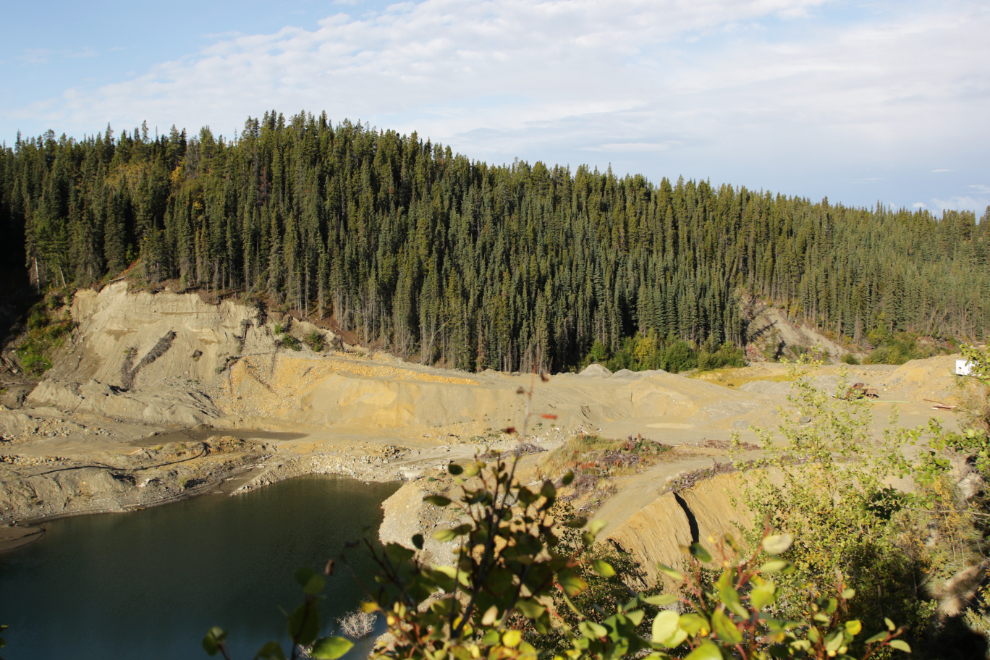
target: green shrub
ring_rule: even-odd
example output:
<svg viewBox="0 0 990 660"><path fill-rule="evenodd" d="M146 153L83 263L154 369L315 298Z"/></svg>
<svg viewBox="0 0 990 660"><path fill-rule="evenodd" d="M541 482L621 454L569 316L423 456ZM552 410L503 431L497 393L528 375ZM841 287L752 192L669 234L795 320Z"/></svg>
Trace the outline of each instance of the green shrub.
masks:
<svg viewBox="0 0 990 660"><path fill-rule="evenodd" d="M851 353L844 353L841 358L841 362L848 365L859 365L860 363L859 359Z"/></svg>
<svg viewBox="0 0 990 660"><path fill-rule="evenodd" d="M315 352L323 352L325 345L325 339L322 334L314 330L305 338L305 342L309 348Z"/></svg>
<svg viewBox="0 0 990 660"><path fill-rule="evenodd" d="M864 360L863 364L883 364L900 365L914 359L923 359L944 352L934 347L919 344L916 337L904 332L893 335L881 330L877 330L868 334L869 340L875 347Z"/></svg>
<svg viewBox="0 0 990 660"><path fill-rule="evenodd" d="M66 310L60 314L57 310L62 303L61 296L51 295L33 306L29 312L27 322L27 336L16 349L18 360L27 374L39 377L52 366L51 357L54 352L63 345L66 338L76 326Z"/></svg>
<svg viewBox="0 0 990 660"><path fill-rule="evenodd" d="M714 352L710 352L707 346L698 354L698 367L699 371L704 371L713 370L725 367L744 367L745 363L744 354L742 349L736 347L729 343L724 343Z"/></svg>
<svg viewBox="0 0 990 660"><path fill-rule="evenodd" d="M290 335L286 335L280 340L283 346L290 349L294 351L300 351L302 347L301 341Z"/></svg>
<svg viewBox="0 0 990 660"><path fill-rule="evenodd" d="M958 511L952 486L947 486L944 478L952 463L946 459L946 443L956 436L945 434L936 422L925 429L889 431L877 437L871 433L870 406L864 400L843 401L815 388L804 378L797 380L791 400L794 409L785 416L776 436L770 431L760 432L765 457L759 465L777 474L771 481L761 469L740 472L745 502L757 520L764 519L772 528L800 530L801 540L784 557L794 562L796 572L779 580L783 616L801 615L807 593L823 594L832 591L838 574L863 597L850 598L846 611L869 628L881 627L888 616L906 625L917 642L934 646L933 636L939 625L935 603L916 584L942 582L979 557L979 549L985 541L964 512ZM897 492L886 485L908 473L915 479L915 491L908 493ZM904 447L924 443L933 450L919 453L919 460L908 460ZM843 372L838 390L843 392L849 385ZM951 642L963 644L961 637Z"/></svg>
<svg viewBox="0 0 990 660"><path fill-rule="evenodd" d="M712 370L728 366L733 367L745 366L744 352L730 343L718 344L710 337L701 348L695 348L691 343L671 336L661 340L652 332L645 335L639 333L634 336L623 339L620 346L614 353L610 353L605 345L596 341L591 350L580 363L582 367L594 362L600 363L613 371L625 369L636 371L661 369L674 374L696 368L703 370Z"/></svg>

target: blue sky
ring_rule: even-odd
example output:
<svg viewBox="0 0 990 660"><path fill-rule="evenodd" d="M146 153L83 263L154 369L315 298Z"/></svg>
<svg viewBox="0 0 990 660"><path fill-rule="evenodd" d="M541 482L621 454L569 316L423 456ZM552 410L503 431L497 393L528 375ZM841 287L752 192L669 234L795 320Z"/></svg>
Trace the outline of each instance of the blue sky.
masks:
<svg viewBox="0 0 990 660"><path fill-rule="evenodd" d="M852 205L975 210L980 216L990 203L990 7L984 2L851 2L822 0L478 1L362 2L175 1L165 4L38 0L32 3L7 3L0 52L0 141L12 144L18 131L35 136L49 129L76 137L104 130L109 122L118 132L142 123L166 132L173 124L195 133L203 124L228 137L264 110L327 112L333 121L347 118L432 138L474 159L504 164L519 159L644 174L652 180L682 176Z"/></svg>

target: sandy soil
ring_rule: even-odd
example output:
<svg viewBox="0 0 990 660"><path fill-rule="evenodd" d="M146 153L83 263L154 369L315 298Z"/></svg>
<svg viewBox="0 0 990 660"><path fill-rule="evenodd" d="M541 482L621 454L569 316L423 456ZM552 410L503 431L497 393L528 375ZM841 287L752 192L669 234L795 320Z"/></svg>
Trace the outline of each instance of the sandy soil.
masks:
<svg viewBox="0 0 990 660"><path fill-rule="evenodd" d="M501 429L522 426L528 399L517 391L533 388L530 442L551 449L579 431L620 438L638 435L677 446L680 458L621 482L618 495L601 511L615 530L656 499L662 484L679 473L710 465L724 452L696 449L705 440L727 440L735 432L746 442L756 438L750 427L774 428L794 377L786 365L768 363L690 376L653 372L611 374L596 365L583 374L556 374L545 384L532 377L488 372L477 374L429 368L384 355L367 356L358 349L316 353L305 347L297 352L280 348L276 324L301 340L314 331L323 332L329 346L343 346L336 337L309 324L271 316L229 301L211 304L192 294L131 294L119 283L101 291L78 293L71 309L79 327L47 376L38 386L6 375L9 407L0 407L0 525L99 511L118 511L159 504L200 493L238 493L306 473L336 473L366 480L418 480L435 476L452 460L461 460L492 447L510 448L516 440ZM932 410L932 402L960 403L967 390L953 373L954 357L941 357L896 367L849 367L849 378L878 390L873 426L879 431L896 405L902 426L918 426L934 415L954 426L953 412ZM827 366L805 373L819 387L836 390L840 368Z"/></svg>

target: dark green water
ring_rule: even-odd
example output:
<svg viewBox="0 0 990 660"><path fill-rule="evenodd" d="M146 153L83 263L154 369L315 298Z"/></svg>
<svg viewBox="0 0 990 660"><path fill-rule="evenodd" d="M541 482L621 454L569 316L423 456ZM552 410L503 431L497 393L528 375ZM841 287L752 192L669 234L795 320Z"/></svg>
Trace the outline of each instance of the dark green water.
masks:
<svg viewBox="0 0 990 660"><path fill-rule="evenodd" d="M321 570L329 557L339 557L346 543L367 536L375 539L382 519L381 502L397 489L397 484L369 484L333 477L311 476L287 481L239 497L208 496L138 512L75 517L44 524L48 531L41 540L0 556L0 622L11 626L4 635L8 645L0 653L5 659L106 658L164 659L207 658L199 643L209 627L216 624L228 630L233 658L250 660L262 643L275 638L288 649L284 618L277 606L290 611L303 600L292 574L301 565ZM339 566L324 592L327 598L322 607L323 634L332 633L337 618L355 609L364 592L346 570ZM372 565L366 549L351 549L346 554L356 572L369 584ZM370 648L370 637L350 654L357 655Z"/></svg>

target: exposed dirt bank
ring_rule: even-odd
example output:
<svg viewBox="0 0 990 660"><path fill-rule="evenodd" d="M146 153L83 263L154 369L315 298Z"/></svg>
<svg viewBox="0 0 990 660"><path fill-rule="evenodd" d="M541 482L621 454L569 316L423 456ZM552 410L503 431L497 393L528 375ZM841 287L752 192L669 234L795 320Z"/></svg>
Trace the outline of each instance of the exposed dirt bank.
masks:
<svg viewBox="0 0 990 660"><path fill-rule="evenodd" d="M383 525L383 538L408 541L412 531L440 523L409 494L431 482L451 460L463 460L492 446L507 448L514 442L500 429L521 425L526 401L517 390L530 388L532 377L489 372L474 374L425 367L382 355L367 356L342 344L337 337L315 326L228 301L213 304L194 294L129 294L123 282L96 292L78 292L71 308L78 326L49 373L37 386L2 373L7 383L0 419L0 524L156 505L199 494L241 492L305 473L334 473L365 480L415 481L392 506L402 525ZM744 369L713 372L693 378L661 372L617 373L594 367L581 374L561 374L535 386L530 441L550 449L580 431L618 438L640 435L678 448L677 461L617 482L618 494L601 512L617 535L635 526L634 517L657 501L656 489L681 472L711 465L724 451L695 449L725 442L736 431L746 440L756 439L750 427L775 428L794 377L783 364L758 364ZM953 412L931 410L931 400L955 404L965 396L951 357L912 362L902 367L851 367L848 377L878 390L874 428L885 427L888 411L896 404L902 426L918 426L934 414L953 426ZM286 350L288 336L303 341L313 332L321 332L327 346L344 347L341 351ZM834 392L840 379L837 366L807 373L818 386ZM666 502L672 522L680 514ZM539 418L539 412L557 415L553 420Z"/></svg>

